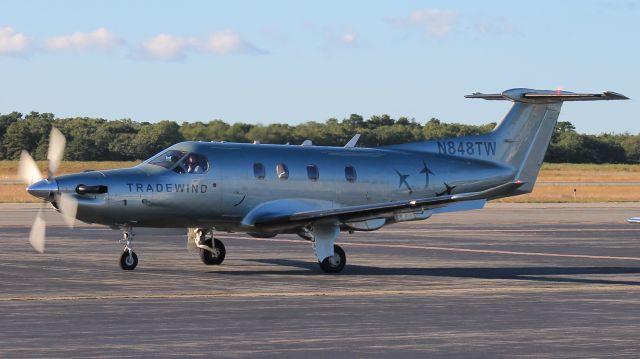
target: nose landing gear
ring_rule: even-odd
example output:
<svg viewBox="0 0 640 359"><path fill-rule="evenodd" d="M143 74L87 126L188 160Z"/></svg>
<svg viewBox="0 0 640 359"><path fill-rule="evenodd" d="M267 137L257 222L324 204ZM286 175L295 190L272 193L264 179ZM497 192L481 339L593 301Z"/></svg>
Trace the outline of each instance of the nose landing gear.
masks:
<svg viewBox="0 0 640 359"><path fill-rule="evenodd" d="M138 263L138 258L136 254L132 248L132 243L134 235L133 228L130 224L127 224L122 227L123 233L123 238L119 242L125 245L125 248L120 258L120 267L124 270L131 270L135 269Z"/></svg>

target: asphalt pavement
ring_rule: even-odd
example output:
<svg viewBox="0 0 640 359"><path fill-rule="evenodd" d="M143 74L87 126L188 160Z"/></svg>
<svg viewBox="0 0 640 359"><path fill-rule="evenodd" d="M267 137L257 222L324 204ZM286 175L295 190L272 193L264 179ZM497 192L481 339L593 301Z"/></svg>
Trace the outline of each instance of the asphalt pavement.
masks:
<svg viewBox="0 0 640 359"><path fill-rule="evenodd" d="M310 244L290 234L270 239L258 239L239 234L219 234L228 251L222 266L204 266L196 254L187 252L185 236L178 231L140 230L133 245L140 261L135 271L122 271L117 264L122 247L117 241L121 233L104 227L80 224L73 230L64 227L59 214L48 210L46 254L36 254L27 242L29 227L37 210L37 205L0 204L0 358L108 357L131 358L156 357L341 358L510 357L640 357L640 226L626 223L625 218L640 215L639 204L577 204L573 205L495 204L477 212L443 214L426 221L393 225L376 232L343 234L339 241L347 253L347 267L340 275L324 275L318 267Z"/></svg>

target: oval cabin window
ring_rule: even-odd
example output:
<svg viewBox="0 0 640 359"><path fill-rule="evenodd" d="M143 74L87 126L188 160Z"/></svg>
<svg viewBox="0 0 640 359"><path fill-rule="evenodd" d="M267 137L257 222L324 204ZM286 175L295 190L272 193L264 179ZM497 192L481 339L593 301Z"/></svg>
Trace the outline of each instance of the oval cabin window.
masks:
<svg viewBox="0 0 640 359"><path fill-rule="evenodd" d="M254 163L253 167L255 179L263 180L265 178L266 174L264 165L261 163Z"/></svg>
<svg viewBox="0 0 640 359"><path fill-rule="evenodd" d="M307 171L308 179L312 181L317 181L319 178L319 171L317 166L313 164L309 164L311 165L307 165Z"/></svg>
<svg viewBox="0 0 640 359"><path fill-rule="evenodd" d="M287 180L289 176L289 172L288 167L284 164L281 163L276 165L276 170L277 178L281 180Z"/></svg>
<svg viewBox="0 0 640 359"><path fill-rule="evenodd" d="M352 166L350 165L345 167L345 177L347 181L352 183L356 181L357 179L357 174L355 168Z"/></svg>

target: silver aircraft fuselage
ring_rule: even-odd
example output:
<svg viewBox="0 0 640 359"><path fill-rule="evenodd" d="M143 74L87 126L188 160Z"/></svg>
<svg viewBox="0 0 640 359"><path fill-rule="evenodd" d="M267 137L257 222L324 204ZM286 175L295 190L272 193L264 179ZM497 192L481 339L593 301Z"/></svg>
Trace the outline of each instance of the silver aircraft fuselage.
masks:
<svg viewBox="0 0 640 359"><path fill-rule="evenodd" d="M87 222L115 226L130 223L144 227L209 227L227 231L243 231L242 220L257 205L284 198L323 201L327 207L334 208L466 192L476 192L499 185L514 177L516 169L483 160L482 152L477 150L465 157L439 153L419 152L389 148L356 148L205 142L183 142L168 148L205 155L208 160L210 169L205 173L177 173L169 169L145 162L132 168L100 171L93 171L57 177L59 191L72 193L79 183L89 186L107 185L108 193L78 195L78 219ZM277 164L285 164L289 171L288 179L279 179L277 173ZM265 167L265 177L261 180L255 176L254 165L259 163ZM345 177L346 166L352 166L357 176L351 183ZM317 179L310 180L306 169L310 164L317 167ZM433 147L438 151L436 140Z"/></svg>
<svg viewBox="0 0 640 359"><path fill-rule="evenodd" d="M61 212L70 226L76 219L122 229L125 248L119 262L123 269L132 271L137 265L137 256L132 248L133 227L174 227L187 229L188 246L198 248L202 262L211 266L222 263L227 252L221 241L207 234L216 231L242 232L259 237L268 237L283 233L295 233L313 243L313 250L322 270L327 273L339 273L346 264L346 253L335 241L342 231L372 231L397 222L428 219L432 214L483 208L487 200L532 192L563 103L573 101L624 100L625 96L609 91L599 94L517 88L494 94L475 93L466 97L490 100L506 100L514 103L499 125L489 133L375 148L355 148L356 136L343 147L311 146L308 140L299 146L206 142L185 142L174 145L134 168L105 171L93 171L57 177L53 175L64 150L64 137L53 130L50 162L54 168L46 179L34 182L40 171L28 153L22 152L19 171L31 194L50 202ZM44 251L45 221L39 213L29 235L30 244L39 252Z"/></svg>

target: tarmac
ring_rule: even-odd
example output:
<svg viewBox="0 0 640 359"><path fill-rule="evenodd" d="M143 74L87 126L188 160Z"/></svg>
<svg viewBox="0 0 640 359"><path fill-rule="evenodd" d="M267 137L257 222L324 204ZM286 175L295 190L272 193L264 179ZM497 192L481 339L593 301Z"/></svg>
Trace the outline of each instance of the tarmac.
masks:
<svg viewBox="0 0 640 359"><path fill-rule="evenodd" d="M101 226L78 224L74 230L66 228L58 214L48 209L46 254L36 254L28 243L29 227L37 212L38 205L0 204L0 358L114 357L125 358L170 357L328 358L539 357L640 357L640 226L626 223L626 218L640 215L640 203L625 204L491 204L483 210L434 216L431 220L393 225L375 232L343 234L339 240L347 254L347 267L340 275L324 275L318 267L310 243L288 234L271 239L258 239L239 234L219 233L228 250L225 262L219 266L204 266L196 254L187 252L184 233L165 230L140 230L133 245L140 261L135 271L122 271L117 264L123 246L117 243L121 233Z"/></svg>

